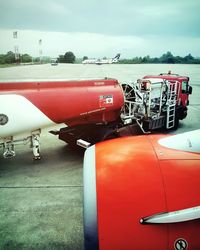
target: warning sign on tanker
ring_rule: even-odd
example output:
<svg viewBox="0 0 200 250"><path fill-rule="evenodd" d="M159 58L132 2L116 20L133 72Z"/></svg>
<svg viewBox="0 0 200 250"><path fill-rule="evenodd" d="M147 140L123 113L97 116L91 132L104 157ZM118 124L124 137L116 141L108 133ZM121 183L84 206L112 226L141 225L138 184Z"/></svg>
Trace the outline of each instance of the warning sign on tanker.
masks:
<svg viewBox="0 0 200 250"><path fill-rule="evenodd" d="M102 107L106 107L113 106L113 96L111 95L101 95L99 98L99 106Z"/></svg>

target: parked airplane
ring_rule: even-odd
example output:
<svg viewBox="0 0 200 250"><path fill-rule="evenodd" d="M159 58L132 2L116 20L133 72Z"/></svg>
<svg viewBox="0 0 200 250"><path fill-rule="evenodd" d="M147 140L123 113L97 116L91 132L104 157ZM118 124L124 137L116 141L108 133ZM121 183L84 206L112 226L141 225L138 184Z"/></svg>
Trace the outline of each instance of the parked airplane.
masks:
<svg viewBox="0 0 200 250"><path fill-rule="evenodd" d="M117 63L119 60L120 56L119 52L114 58L106 59L87 59L82 62L84 64L95 64L99 65L104 64L108 64Z"/></svg>
<svg viewBox="0 0 200 250"><path fill-rule="evenodd" d="M120 138L99 143L87 149L84 158L84 218L85 250L102 250L113 249L117 250L126 249L138 249L142 250L151 249L161 250L174 249L178 250L195 249L200 249L200 187L199 183L200 175L200 130L197 130L177 135L145 135Z"/></svg>

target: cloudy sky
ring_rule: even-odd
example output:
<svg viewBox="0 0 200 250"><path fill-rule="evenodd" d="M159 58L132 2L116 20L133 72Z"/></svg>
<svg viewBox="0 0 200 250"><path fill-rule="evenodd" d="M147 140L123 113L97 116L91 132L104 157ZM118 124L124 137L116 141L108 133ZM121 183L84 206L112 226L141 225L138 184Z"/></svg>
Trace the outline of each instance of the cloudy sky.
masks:
<svg viewBox="0 0 200 250"><path fill-rule="evenodd" d="M77 57L81 57L86 56L91 57L111 57L120 52L123 58L129 58L148 55L153 56L160 56L167 51L171 51L173 55L177 55L184 56L190 53L196 57L200 57L200 0L40 0L0 0L0 53L5 53L10 50L14 51L14 46L18 44L20 53L27 53L35 56L39 56L39 50L42 49L43 55L55 57L68 51L72 51ZM13 39L13 31L17 31L17 38ZM42 44L38 45L41 38Z"/></svg>

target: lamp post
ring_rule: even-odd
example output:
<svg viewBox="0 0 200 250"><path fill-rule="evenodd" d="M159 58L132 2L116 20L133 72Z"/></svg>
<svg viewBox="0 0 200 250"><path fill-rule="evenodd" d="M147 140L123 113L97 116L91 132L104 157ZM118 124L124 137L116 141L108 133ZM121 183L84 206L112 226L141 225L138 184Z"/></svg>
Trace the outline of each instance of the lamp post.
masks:
<svg viewBox="0 0 200 250"><path fill-rule="evenodd" d="M40 61L40 65L42 62L42 39L39 39L39 53Z"/></svg>
<svg viewBox="0 0 200 250"><path fill-rule="evenodd" d="M20 62L19 47L17 44L17 41L14 47L15 55L15 59L16 63L19 63ZM18 31L14 31L13 34L13 38L16 39L18 38Z"/></svg>

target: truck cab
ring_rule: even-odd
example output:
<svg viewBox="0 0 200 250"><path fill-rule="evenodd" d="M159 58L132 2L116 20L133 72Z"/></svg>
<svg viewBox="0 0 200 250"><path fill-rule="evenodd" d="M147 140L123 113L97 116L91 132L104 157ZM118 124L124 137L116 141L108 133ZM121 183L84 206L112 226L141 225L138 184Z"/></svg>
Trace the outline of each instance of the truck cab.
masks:
<svg viewBox="0 0 200 250"><path fill-rule="evenodd" d="M172 84L176 82L177 82L177 98L176 111L178 118L178 119L182 120L183 119L187 116L187 107L189 104L189 95L192 94L192 88L189 84L189 77L187 76L181 76L177 74L172 74L170 70L168 73L161 73L158 75L149 75L142 77L145 79L157 78L166 80L167 81Z"/></svg>
<svg viewBox="0 0 200 250"><path fill-rule="evenodd" d="M148 75L143 77L144 79L149 78L161 78L166 80L170 82L172 82L176 81L179 83L178 86L178 92L179 102L184 106L188 106L189 104L189 94L192 94L192 88L189 84L189 77L185 76L181 76L177 74L173 74L169 71L168 73L162 73L158 75Z"/></svg>

